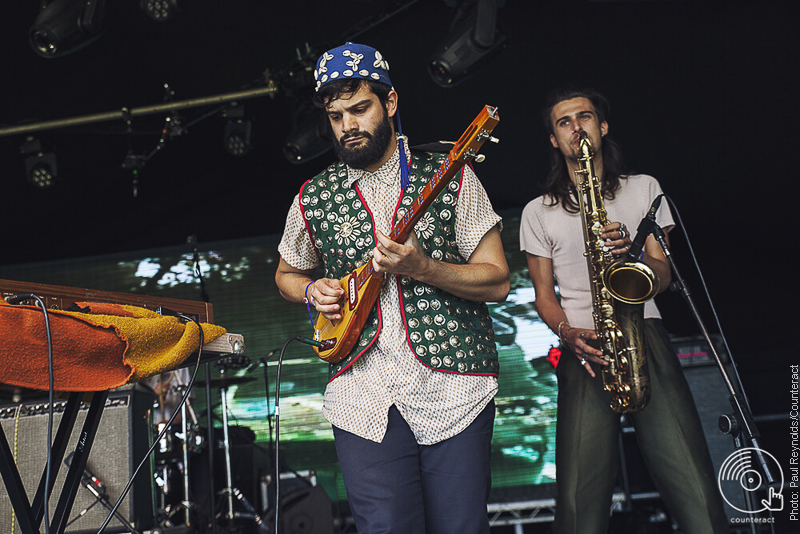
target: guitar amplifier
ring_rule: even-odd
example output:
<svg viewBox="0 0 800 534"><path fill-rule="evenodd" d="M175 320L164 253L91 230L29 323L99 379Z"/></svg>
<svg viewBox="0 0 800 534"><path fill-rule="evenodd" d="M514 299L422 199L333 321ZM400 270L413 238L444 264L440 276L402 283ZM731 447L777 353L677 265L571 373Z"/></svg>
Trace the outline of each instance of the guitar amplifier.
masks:
<svg viewBox="0 0 800 534"><path fill-rule="evenodd" d="M113 391L109 394L87 462L87 469L104 484L111 506L115 504L133 472L149 448L149 413L155 397L148 392L132 388ZM46 399L42 401L0 406L0 424L7 438L27 494L32 499L46 466L47 442L48 403ZM131 490L117 511L138 530L154 526L155 520L151 462L146 462L136 479ZM66 529L67 533L96 533L110 512L99 503L89 490L81 485L78 489ZM0 532L19 532L9 498L0 498ZM50 501L50 512L54 511L66 477L67 465L53 465L53 472L59 471ZM74 450L88 410L88 403L83 403L68 443L67 456ZM66 401L57 401L54 406L53 436L56 433ZM117 518L112 518L106 533L129 532Z"/></svg>
<svg viewBox="0 0 800 534"><path fill-rule="evenodd" d="M704 337L700 335L680 337L671 337L670 341L678 357L682 367L688 367L712 365L716 363L713 353ZM720 335L713 334L709 336L713 344L715 351L719 356L724 365L730 361L723 341Z"/></svg>

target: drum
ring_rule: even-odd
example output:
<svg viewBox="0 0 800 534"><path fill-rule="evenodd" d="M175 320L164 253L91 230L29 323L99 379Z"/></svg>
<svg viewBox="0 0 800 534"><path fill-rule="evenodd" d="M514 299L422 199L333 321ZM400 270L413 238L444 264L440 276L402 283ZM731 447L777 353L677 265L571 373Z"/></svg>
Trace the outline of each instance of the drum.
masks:
<svg viewBox="0 0 800 534"><path fill-rule="evenodd" d="M187 451L190 455L195 455L199 454L205 446L206 439L205 432L203 428L193 424L188 424L185 436L181 424L173 424L167 430L158 442L154 452L155 461L157 465L182 461L183 452L182 450L184 441L186 443ZM160 435L166 425L164 421L153 426L154 438Z"/></svg>

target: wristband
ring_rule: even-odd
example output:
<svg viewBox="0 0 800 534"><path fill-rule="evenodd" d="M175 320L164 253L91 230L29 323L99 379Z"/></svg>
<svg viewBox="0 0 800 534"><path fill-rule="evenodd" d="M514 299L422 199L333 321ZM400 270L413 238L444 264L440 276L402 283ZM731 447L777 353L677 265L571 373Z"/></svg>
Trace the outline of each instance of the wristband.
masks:
<svg viewBox="0 0 800 534"><path fill-rule="evenodd" d="M309 287L313 285L314 283L312 280L306 287L304 292L305 298L304 297L304 302L309 303L309 302L313 305L315 305L315 302L313 298L313 295L311 296L308 295L308 291Z"/></svg>
<svg viewBox="0 0 800 534"><path fill-rule="evenodd" d="M557 334L561 342L566 345L567 343L562 333L562 329L565 325L571 330L572 328L567 321L561 321L558 325L557 330ZM569 330L566 331L569 332Z"/></svg>
<svg viewBox="0 0 800 534"><path fill-rule="evenodd" d="M314 280L306 286L304 293L304 297L303 301L305 302L309 316L309 319L313 329L314 326L314 322L309 302L313 303L313 296L309 300L308 290L310 286L314 284Z"/></svg>

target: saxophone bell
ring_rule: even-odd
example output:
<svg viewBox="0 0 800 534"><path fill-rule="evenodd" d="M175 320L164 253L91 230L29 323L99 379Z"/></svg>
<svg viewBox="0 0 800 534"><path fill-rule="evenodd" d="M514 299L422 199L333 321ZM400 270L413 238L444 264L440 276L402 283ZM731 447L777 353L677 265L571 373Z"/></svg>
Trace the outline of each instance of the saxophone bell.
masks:
<svg viewBox="0 0 800 534"><path fill-rule="evenodd" d="M658 294L660 287L659 279L653 270L646 263L639 261L632 261L623 257L608 265L603 274L603 283L607 290L618 300L630 304L641 304L653 298Z"/></svg>

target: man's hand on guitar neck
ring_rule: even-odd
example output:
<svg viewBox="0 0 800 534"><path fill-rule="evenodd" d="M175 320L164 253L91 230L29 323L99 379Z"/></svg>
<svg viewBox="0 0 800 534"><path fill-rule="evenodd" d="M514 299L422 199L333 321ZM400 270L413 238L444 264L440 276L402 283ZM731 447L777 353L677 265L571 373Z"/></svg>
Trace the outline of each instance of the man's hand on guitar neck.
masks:
<svg viewBox="0 0 800 534"><path fill-rule="evenodd" d="M414 232L404 244L396 243L380 232L376 232L377 244L373 254L373 264L375 271L379 273L409 276L421 282L437 287L462 298L480 302L497 302L505 300L510 288L510 275L503 251L499 230L495 226L485 234L469 258L467 264L458 265L436 260L425 254Z"/></svg>
<svg viewBox="0 0 800 534"><path fill-rule="evenodd" d="M397 243L376 229L377 238L372 260L375 273L395 274L420 279L421 274L433 267L429 264L434 261L425 254L414 232L410 236L404 244Z"/></svg>

